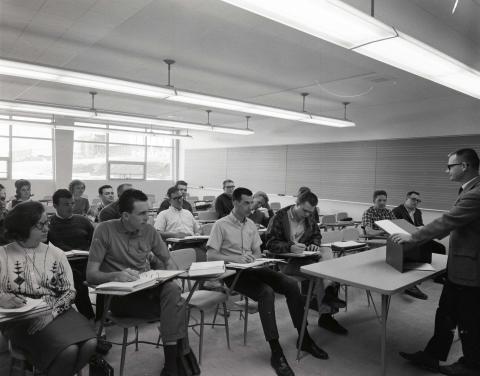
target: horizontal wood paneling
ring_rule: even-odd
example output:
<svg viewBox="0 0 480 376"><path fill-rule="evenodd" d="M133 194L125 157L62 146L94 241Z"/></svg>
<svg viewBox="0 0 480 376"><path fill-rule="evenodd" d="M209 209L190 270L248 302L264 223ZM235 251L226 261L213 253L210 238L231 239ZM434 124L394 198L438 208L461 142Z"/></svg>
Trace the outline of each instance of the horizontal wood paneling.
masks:
<svg viewBox="0 0 480 376"><path fill-rule="evenodd" d="M403 202L406 191L415 190L420 192L423 201L421 207L444 210L450 208L458 190L458 184L450 182L446 173L447 154L460 148L468 147L473 148L479 152L480 136L454 136L448 137L405 139L353 142L221 149L199 150L186 150L185 177L190 184L216 187L220 187L222 180L226 177L232 178L238 186L244 186L254 190L263 190L270 193L278 193L295 194L300 186L308 186L321 198L335 200L366 202L372 202L372 194L375 189L384 189L388 192L389 204L396 205Z"/></svg>

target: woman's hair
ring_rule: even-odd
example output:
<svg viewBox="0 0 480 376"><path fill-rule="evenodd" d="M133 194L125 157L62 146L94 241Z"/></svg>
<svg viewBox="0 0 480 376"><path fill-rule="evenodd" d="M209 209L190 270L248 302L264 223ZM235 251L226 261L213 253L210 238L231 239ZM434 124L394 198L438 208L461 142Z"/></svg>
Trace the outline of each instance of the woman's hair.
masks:
<svg viewBox="0 0 480 376"><path fill-rule="evenodd" d="M83 181L79 180L75 179L77 180L72 180L69 185L69 190L73 195L73 189L74 191L75 186L82 185L84 187L85 187L85 183Z"/></svg>
<svg viewBox="0 0 480 376"><path fill-rule="evenodd" d="M28 180L24 179L20 179L15 181L16 195L15 195L18 200L21 196L21 188L25 186L27 186L30 188L31 188L31 184Z"/></svg>
<svg viewBox="0 0 480 376"><path fill-rule="evenodd" d="M266 209L270 209L269 203L269 199L267 194L265 192L261 191L257 191L253 196L253 198L258 197L262 197L265 203L265 207Z"/></svg>
<svg viewBox="0 0 480 376"><path fill-rule="evenodd" d="M29 201L27 202L22 202L16 205L7 215L4 222L5 230L5 237L11 241L23 241L29 238L31 229L40 219L45 210L42 204L36 201Z"/></svg>

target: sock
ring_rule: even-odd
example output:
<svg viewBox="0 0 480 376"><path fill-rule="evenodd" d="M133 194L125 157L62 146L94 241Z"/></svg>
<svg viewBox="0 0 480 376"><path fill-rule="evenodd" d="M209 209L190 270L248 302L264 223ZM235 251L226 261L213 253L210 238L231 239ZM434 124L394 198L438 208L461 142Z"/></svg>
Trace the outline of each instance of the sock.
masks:
<svg viewBox="0 0 480 376"><path fill-rule="evenodd" d="M177 346L176 344L174 345L164 345L164 350L165 362L164 369L170 373L175 374L177 374Z"/></svg>
<svg viewBox="0 0 480 376"><path fill-rule="evenodd" d="M278 355L283 354L283 351L279 342L278 339L273 339L269 341L268 341L271 348L272 354L273 355Z"/></svg>

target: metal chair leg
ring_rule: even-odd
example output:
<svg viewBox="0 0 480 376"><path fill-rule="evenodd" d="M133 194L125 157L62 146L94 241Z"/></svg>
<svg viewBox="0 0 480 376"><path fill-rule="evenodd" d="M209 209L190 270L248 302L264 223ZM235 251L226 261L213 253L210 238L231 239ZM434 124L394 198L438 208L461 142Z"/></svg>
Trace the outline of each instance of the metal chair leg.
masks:
<svg viewBox="0 0 480 376"><path fill-rule="evenodd" d="M248 297L245 296L245 300L244 319L244 346L246 346L247 342L248 321L248 304L249 300Z"/></svg>
<svg viewBox="0 0 480 376"><path fill-rule="evenodd" d="M135 351L138 351L138 326L135 326Z"/></svg>
<svg viewBox="0 0 480 376"><path fill-rule="evenodd" d="M121 354L120 371L120 376L123 376L124 371L125 359L127 343L128 335L128 328L124 328L124 332L122 346Z"/></svg>
<svg viewBox="0 0 480 376"><path fill-rule="evenodd" d="M348 286L346 285L344 286L345 290L345 312L347 312L348 308Z"/></svg>
<svg viewBox="0 0 480 376"><path fill-rule="evenodd" d="M202 358L203 343L204 329L204 311L202 310L200 310L200 328L199 347L199 364L201 364Z"/></svg>
<svg viewBox="0 0 480 376"><path fill-rule="evenodd" d="M217 304L214 315L212 324L212 328L214 328L216 321L217 316L219 308L219 304ZM226 310L224 310L224 314L226 314Z"/></svg>
<svg viewBox="0 0 480 376"><path fill-rule="evenodd" d="M223 303L222 303L224 314L224 320L227 343L227 346L230 351L231 347L230 349L229 329L228 318L227 311L227 307L225 302ZM218 306L217 307L218 309Z"/></svg>

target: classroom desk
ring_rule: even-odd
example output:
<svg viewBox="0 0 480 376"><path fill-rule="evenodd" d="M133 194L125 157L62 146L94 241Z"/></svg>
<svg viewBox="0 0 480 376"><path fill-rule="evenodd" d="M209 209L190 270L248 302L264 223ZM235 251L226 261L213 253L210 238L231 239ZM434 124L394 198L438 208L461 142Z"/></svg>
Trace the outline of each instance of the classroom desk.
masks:
<svg viewBox="0 0 480 376"><path fill-rule="evenodd" d="M443 272L446 268L447 256L432 253L432 265L436 271L409 271L402 274L386 263L386 247L382 247L364 252L300 267L303 274L311 276L307 296L305 312L301 330L300 343L302 343L305 330L308 312L308 305L312 295L313 283L316 278L323 278L327 279L381 294L382 298L382 307L379 319L381 323L381 376L386 375L386 354L387 322L391 296L419 283L425 280L430 279ZM297 353L297 361L300 361L300 347Z"/></svg>
<svg viewBox="0 0 480 376"><path fill-rule="evenodd" d="M337 221L339 222L325 223L319 223L318 225L320 229L324 229L327 230L330 228L333 230L337 229L340 230L350 226L355 226L356 229L362 221Z"/></svg>

